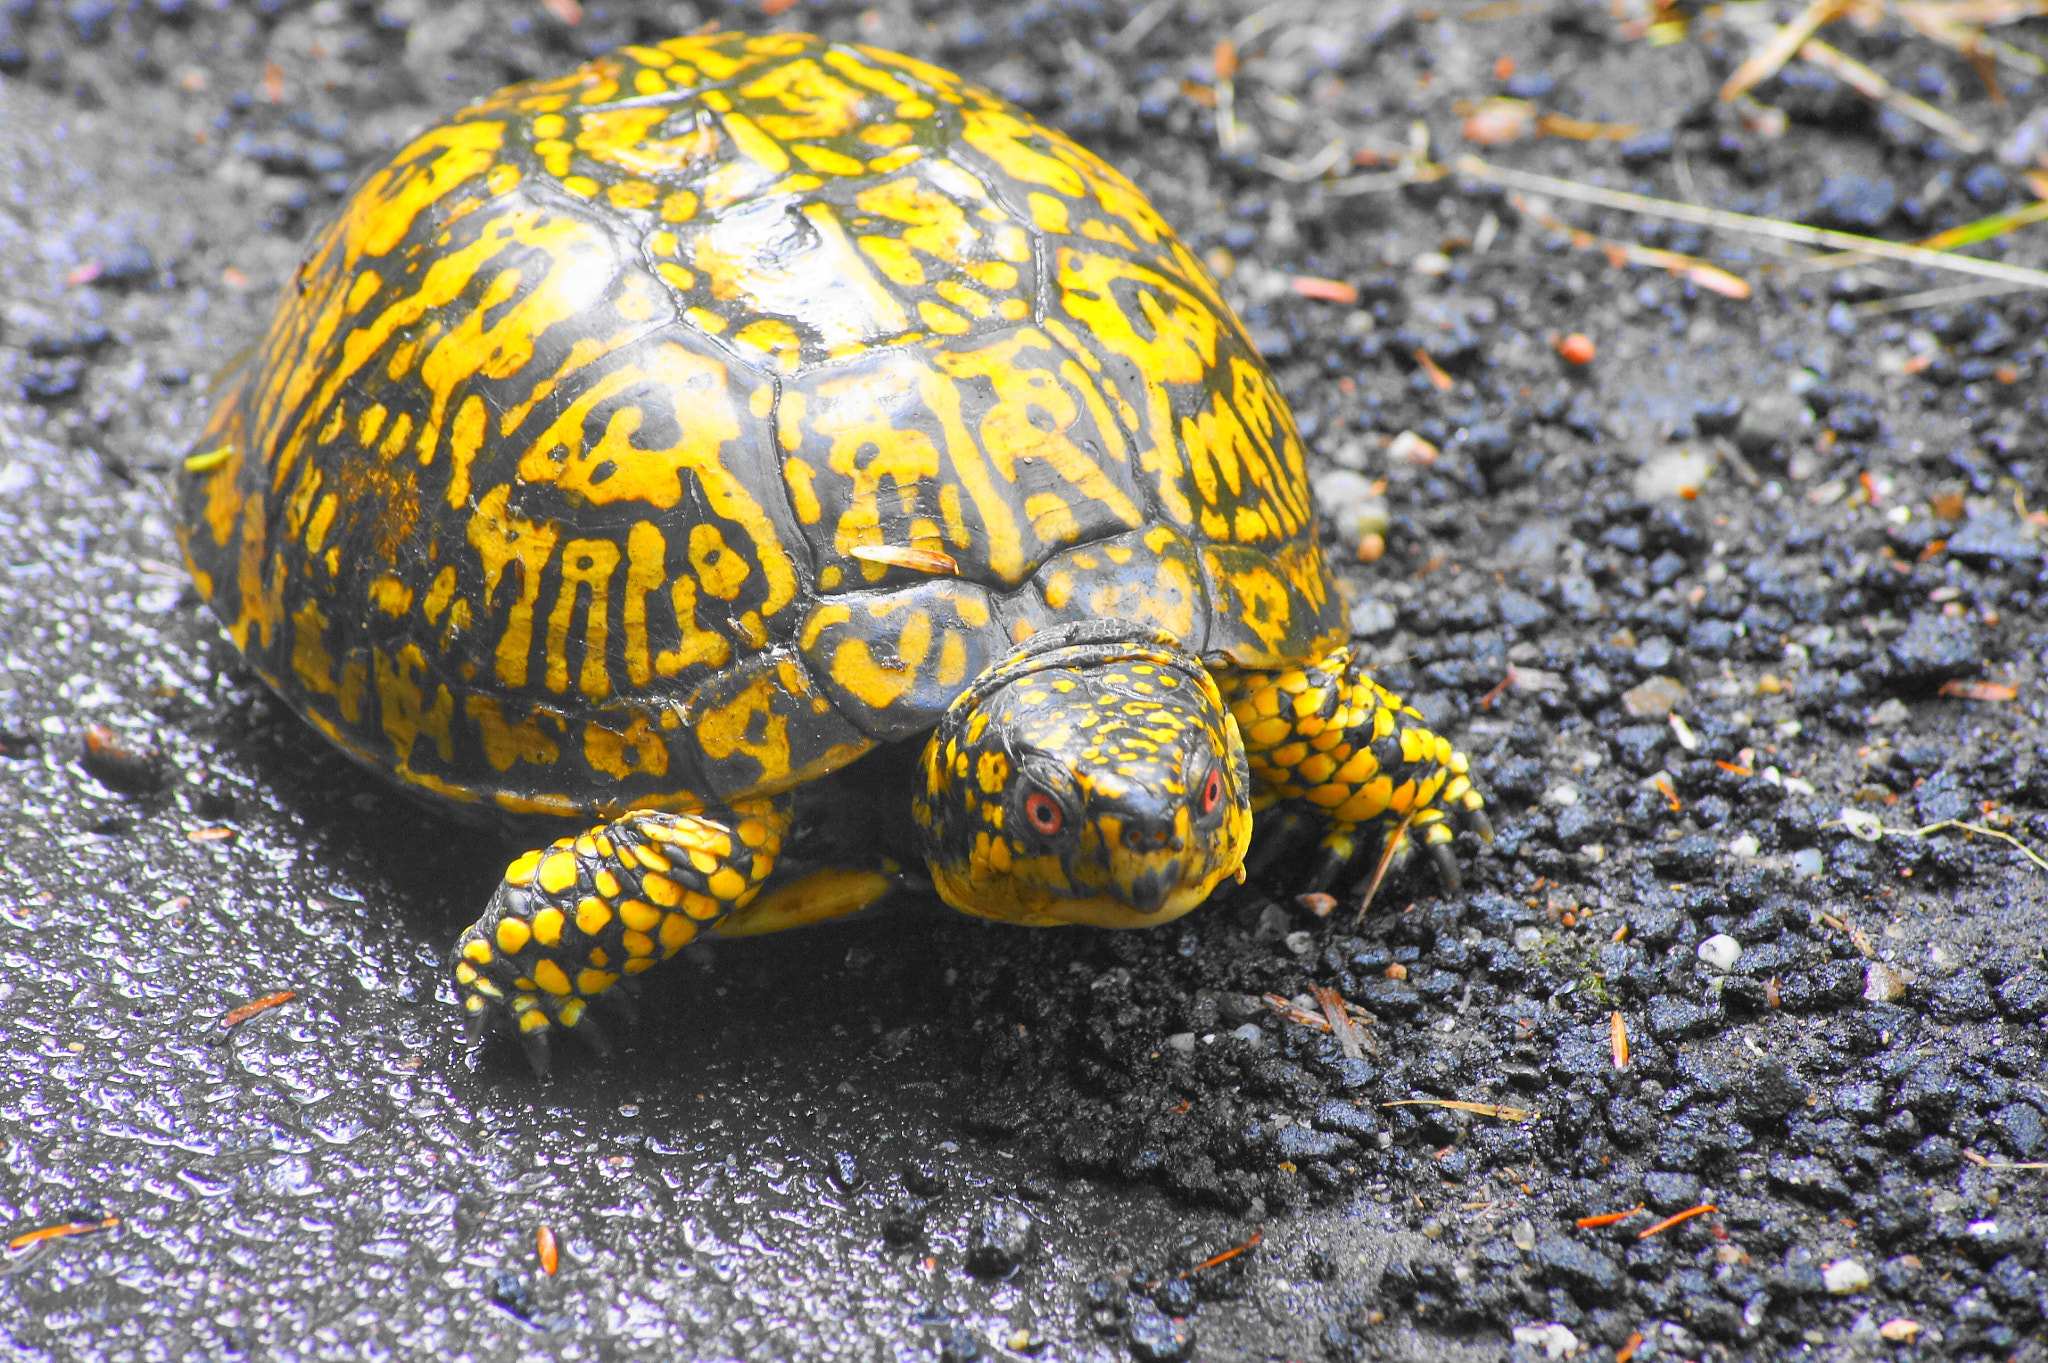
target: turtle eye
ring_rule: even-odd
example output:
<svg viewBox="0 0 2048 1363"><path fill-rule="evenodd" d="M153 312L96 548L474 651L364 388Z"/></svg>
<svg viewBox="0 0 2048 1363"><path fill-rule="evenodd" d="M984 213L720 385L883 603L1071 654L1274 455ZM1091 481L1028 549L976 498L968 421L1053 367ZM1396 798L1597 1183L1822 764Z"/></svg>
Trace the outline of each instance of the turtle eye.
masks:
<svg viewBox="0 0 2048 1363"><path fill-rule="evenodd" d="M1035 831L1043 835L1051 836L1060 832L1064 822L1064 812L1056 799L1046 792L1036 791L1029 795L1023 805L1026 819Z"/></svg>
<svg viewBox="0 0 2048 1363"><path fill-rule="evenodd" d="M1200 813L1205 816L1214 812L1220 804L1222 797L1222 782L1219 769L1212 767L1207 774L1200 793Z"/></svg>

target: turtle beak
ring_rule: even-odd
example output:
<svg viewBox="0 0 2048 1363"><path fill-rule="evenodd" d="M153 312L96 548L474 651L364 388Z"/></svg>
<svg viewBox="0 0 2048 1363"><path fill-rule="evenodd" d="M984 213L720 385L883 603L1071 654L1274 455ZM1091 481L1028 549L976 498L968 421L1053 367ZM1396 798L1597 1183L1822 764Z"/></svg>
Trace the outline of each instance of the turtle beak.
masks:
<svg viewBox="0 0 2048 1363"><path fill-rule="evenodd" d="M1138 914L1148 916L1157 913L1173 890L1179 886L1181 875L1180 862L1176 859L1163 865L1137 875L1128 884L1125 893L1131 908Z"/></svg>

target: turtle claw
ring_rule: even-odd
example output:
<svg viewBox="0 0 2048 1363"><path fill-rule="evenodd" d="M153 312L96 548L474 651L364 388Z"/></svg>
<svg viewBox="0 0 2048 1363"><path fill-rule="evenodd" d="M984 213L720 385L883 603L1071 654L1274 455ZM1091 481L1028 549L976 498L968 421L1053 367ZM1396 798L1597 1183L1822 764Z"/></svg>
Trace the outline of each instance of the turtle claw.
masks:
<svg viewBox="0 0 2048 1363"><path fill-rule="evenodd" d="M1429 855L1445 887L1453 893L1462 889L1462 870L1449 842L1435 842L1428 845Z"/></svg>
<svg viewBox="0 0 2048 1363"><path fill-rule="evenodd" d="M520 1030L518 1034L522 1048L536 1078L546 1080L551 1076L551 1053L548 1028L541 1028L532 1030Z"/></svg>
<svg viewBox="0 0 2048 1363"><path fill-rule="evenodd" d="M601 1058L608 1058L613 1050L611 1040L593 1017L586 1010L568 1030Z"/></svg>
<svg viewBox="0 0 2048 1363"><path fill-rule="evenodd" d="M628 990L632 982L621 980L603 993L591 997L590 1002L629 1029L637 1025L640 1014L639 1001L634 995L637 989ZM595 1020L587 1011L576 1029L579 1033L586 1029L595 1027ZM608 1053L605 1047L599 1046L600 1053Z"/></svg>
<svg viewBox="0 0 2048 1363"><path fill-rule="evenodd" d="M1351 860L1351 851L1347 848L1323 847L1310 873L1301 881L1301 893L1318 893L1327 891Z"/></svg>

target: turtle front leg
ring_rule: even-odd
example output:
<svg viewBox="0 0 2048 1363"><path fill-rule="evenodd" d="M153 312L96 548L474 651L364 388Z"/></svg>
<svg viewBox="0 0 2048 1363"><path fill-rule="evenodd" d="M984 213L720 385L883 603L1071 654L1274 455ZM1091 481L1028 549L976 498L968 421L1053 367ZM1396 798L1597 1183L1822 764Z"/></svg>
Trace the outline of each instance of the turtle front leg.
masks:
<svg viewBox="0 0 2048 1363"><path fill-rule="evenodd" d="M1467 757L1426 727L1421 714L1367 676L1351 647L1343 646L1304 667L1273 671L1226 669L1217 678L1243 740L1255 786L1254 810L1280 805L1285 816L1322 826L1322 855L1302 889L1325 890L1359 854L1362 829L1377 829L1384 849L1381 871L1418 842L1428 847L1447 884L1456 889L1461 877L1450 846L1455 835L1452 816L1489 842L1493 836L1481 795L1469 780Z"/></svg>
<svg viewBox="0 0 2048 1363"><path fill-rule="evenodd" d="M626 977L644 972L755 899L772 870L793 818L787 801L759 800L696 814L637 811L512 861L480 919L461 934L451 957L457 992L474 1037L494 1020L512 1023L538 1073L548 1070L548 1036L556 1026L574 1030L602 1052L607 1045L587 1011L589 1003Z"/></svg>

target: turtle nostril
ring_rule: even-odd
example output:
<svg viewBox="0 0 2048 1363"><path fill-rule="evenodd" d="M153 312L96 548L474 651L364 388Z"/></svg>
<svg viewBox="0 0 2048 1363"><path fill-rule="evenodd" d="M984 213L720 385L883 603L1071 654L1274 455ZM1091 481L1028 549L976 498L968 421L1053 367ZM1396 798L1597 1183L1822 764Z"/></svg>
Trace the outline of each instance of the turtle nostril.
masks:
<svg viewBox="0 0 2048 1363"><path fill-rule="evenodd" d="M1179 851L1183 843L1170 822L1132 819L1125 823L1122 835L1123 844L1133 851L1148 852L1166 848Z"/></svg>

